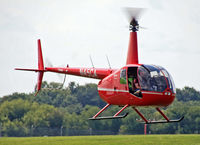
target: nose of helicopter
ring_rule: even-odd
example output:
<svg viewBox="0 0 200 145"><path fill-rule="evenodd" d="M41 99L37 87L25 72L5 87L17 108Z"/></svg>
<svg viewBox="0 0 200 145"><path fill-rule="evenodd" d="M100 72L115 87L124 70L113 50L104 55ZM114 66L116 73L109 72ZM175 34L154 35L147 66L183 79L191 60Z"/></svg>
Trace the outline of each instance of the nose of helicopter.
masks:
<svg viewBox="0 0 200 145"><path fill-rule="evenodd" d="M173 80L171 76L167 71L167 70L160 66L150 65L141 65L138 69L138 77L145 105L146 105L167 106L171 104L173 101L175 97L176 92L175 87Z"/></svg>
<svg viewBox="0 0 200 145"><path fill-rule="evenodd" d="M143 105L146 106L160 106L165 107L169 105L174 101L175 97L175 93L172 93L171 90L167 89L165 91L161 93L157 92L142 91L142 93L143 97L142 97L144 105L143 103Z"/></svg>

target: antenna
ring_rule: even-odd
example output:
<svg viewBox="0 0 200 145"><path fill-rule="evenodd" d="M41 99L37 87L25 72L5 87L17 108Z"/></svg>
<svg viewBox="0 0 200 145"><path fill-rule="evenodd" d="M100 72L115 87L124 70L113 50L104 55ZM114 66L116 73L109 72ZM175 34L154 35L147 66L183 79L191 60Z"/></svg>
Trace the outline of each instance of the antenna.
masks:
<svg viewBox="0 0 200 145"><path fill-rule="evenodd" d="M107 55L106 56L107 60L110 70L111 68L111 67L109 59Z"/></svg>
<svg viewBox="0 0 200 145"><path fill-rule="evenodd" d="M95 68L93 63L91 55L89 55L91 63L93 67L94 68Z"/></svg>

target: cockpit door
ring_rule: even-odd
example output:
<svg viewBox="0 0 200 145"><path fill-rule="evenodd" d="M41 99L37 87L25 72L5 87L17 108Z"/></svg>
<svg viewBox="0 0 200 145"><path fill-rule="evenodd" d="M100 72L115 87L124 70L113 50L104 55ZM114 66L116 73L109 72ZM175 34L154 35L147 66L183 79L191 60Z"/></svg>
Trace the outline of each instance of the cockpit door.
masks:
<svg viewBox="0 0 200 145"><path fill-rule="evenodd" d="M128 67L128 70L127 75L128 79L126 80L128 80L128 84L129 92L130 93L138 97L142 97L141 90L140 92L140 87L138 79L138 67Z"/></svg>

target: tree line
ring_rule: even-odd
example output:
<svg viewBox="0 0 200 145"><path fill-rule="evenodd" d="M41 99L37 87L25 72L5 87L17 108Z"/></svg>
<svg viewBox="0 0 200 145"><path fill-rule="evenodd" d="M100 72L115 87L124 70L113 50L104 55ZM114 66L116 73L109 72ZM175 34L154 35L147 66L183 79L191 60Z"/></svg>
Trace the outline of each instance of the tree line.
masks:
<svg viewBox="0 0 200 145"><path fill-rule="evenodd" d="M102 101L98 94L97 88L97 84L90 84L80 85L74 82L70 82L67 87L63 88L62 84L53 82L49 83L43 81L42 90L37 96L34 96L34 92L29 94L23 93L14 93L10 95L1 97L0 100L0 136L40 136L78 135L107 134L144 134L144 124L140 123L137 119L141 119L140 118L131 107L127 108L124 112L129 112L129 114L126 118L110 120L87 120L98 112L106 103ZM191 87L185 87L181 89L177 89L177 93L176 98L173 104L163 110L170 119L174 119L182 116L186 117L180 123L160 124L153 124L147 126L148 133L157 134L196 133L200 133L200 92ZM153 108L141 108L138 109L149 119L162 119L162 116ZM121 108L117 106L110 106L102 115L109 116L114 114Z"/></svg>

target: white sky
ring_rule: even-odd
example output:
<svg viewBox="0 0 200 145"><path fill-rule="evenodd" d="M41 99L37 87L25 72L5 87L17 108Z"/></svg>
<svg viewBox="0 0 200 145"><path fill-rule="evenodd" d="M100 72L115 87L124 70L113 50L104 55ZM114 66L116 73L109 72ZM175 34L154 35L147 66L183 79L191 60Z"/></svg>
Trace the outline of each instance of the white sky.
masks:
<svg viewBox="0 0 200 145"><path fill-rule="evenodd" d="M0 65L1 69L0 74L0 97L11 94L14 92L24 92L28 93L33 91L37 80L37 75L33 72L23 72L14 70L15 67L30 68L37 68L37 39L41 39L44 60L48 59L55 66L65 66L68 64L72 67L91 67L91 63L89 57L91 54L95 67L108 67L107 61L105 55L108 55L111 64L113 68L119 68L125 65L129 36L128 23L121 9L123 7L138 7L147 8L146 12L142 17L140 21L140 25L149 29L142 29L138 32L139 58L140 63L149 64L155 64L163 66L170 72L174 79L177 88L181 88L185 86L193 87L200 90L200 48L199 50L200 42L200 1L198 0L111 0L56 0L0 0ZM97 80L82 78L68 75L65 85L72 81L82 84L92 82L98 83ZM50 81L63 82L56 74L50 73L45 73L44 80Z"/></svg>

